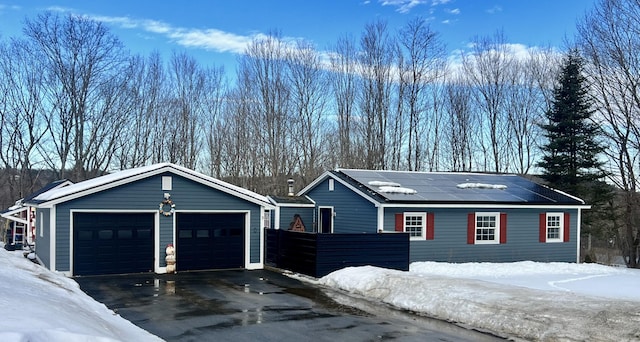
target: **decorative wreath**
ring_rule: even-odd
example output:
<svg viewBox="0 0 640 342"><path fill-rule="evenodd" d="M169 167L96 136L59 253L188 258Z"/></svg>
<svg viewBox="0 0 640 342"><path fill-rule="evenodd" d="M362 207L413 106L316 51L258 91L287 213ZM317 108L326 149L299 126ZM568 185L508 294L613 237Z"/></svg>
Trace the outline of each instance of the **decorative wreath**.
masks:
<svg viewBox="0 0 640 342"><path fill-rule="evenodd" d="M171 216L175 211L175 205L172 200L167 198L168 199L163 200L159 205L159 210L162 215L167 216ZM164 209L168 207L171 209L167 210Z"/></svg>

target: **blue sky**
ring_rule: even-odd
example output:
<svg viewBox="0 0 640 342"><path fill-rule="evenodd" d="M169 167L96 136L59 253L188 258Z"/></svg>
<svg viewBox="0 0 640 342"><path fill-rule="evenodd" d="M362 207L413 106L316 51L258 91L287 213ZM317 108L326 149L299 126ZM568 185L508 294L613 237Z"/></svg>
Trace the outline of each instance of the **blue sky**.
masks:
<svg viewBox="0 0 640 342"><path fill-rule="evenodd" d="M0 37L6 38L19 35L25 17L33 17L41 11L50 10L88 15L105 22L131 51L144 54L157 50L167 57L174 51L185 51L206 65L224 65L227 71L233 71L237 55L255 35L278 31L284 37L301 38L314 42L319 50L329 49L341 35L350 34L358 39L367 24L381 18L387 22L392 31L418 16L428 19L433 30L439 32L449 51L464 49L473 37L490 35L502 29L509 42L527 47L548 45L562 47L566 36L570 38L575 34L575 21L594 5L595 0L342 0L309 1L301 0L266 1L252 0L234 0L230 1L204 0L178 1L146 0L76 1L68 0L0 0Z"/></svg>

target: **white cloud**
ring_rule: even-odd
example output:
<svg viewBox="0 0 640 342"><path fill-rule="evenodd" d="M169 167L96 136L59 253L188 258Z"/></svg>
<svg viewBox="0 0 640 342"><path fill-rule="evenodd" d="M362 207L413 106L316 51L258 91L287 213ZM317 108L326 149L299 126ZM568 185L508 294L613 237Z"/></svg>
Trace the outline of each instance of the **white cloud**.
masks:
<svg viewBox="0 0 640 342"><path fill-rule="evenodd" d="M491 14L495 14L499 12L502 12L502 7L497 5L491 8L486 10L487 13Z"/></svg>
<svg viewBox="0 0 640 342"><path fill-rule="evenodd" d="M451 9L446 11L450 14L457 15L461 13L460 9L458 8L454 8L456 9Z"/></svg>
<svg viewBox="0 0 640 342"><path fill-rule="evenodd" d="M382 6L392 6L397 7L396 11L402 13L407 13L414 7L421 5L426 4L430 2L429 0L379 0ZM432 5L437 2L442 2L446 3L450 0L433 0Z"/></svg>
<svg viewBox="0 0 640 342"><path fill-rule="evenodd" d="M228 52L240 54L244 53L246 46L254 39L264 35L257 33L249 35L240 35L211 28L207 29L193 28L177 27L162 21L146 19L139 19L123 16L118 17L94 15L86 15L92 19L98 21L124 29L135 29L142 30L148 40L150 35L160 35L168 38L177 44L186 47L192 47L221 52ZM63 12L75 12L71 9L62 7L49 7L48 9L52 11Z"/></svg>
<svg viewBox="0 0 640 342"><path fill-rule="evenodd" d="M11 10L21 10L21 7L17 5L10 5L0 4L0 11Z"/></svg>

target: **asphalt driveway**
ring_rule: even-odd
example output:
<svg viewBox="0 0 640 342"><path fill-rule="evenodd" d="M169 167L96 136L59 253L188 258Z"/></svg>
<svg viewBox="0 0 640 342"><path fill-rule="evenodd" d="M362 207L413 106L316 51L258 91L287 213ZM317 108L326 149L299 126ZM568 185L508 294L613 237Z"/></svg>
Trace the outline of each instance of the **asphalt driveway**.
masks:
<svg viewBox="0 0 640 342"><path fill-rule="evenodd" d="M318 288L269 270L246 271L246 270L230 271L192 272L172 275L143 274L111 276L81 277L75 279L86 293L138 326L168 341L363 341L386 340L411 341L497 341L496 337L469 330L444 322L421 317L349 297L334 291Z"/></svg>

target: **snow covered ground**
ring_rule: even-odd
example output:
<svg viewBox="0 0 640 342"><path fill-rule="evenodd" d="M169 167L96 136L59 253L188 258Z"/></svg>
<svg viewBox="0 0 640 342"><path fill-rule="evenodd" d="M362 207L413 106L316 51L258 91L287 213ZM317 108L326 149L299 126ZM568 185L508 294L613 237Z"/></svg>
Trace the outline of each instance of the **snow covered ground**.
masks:
<svg viewBox="0 0 640 342"><path fill-rule="evenodd" d="M515 339L542 341L640 341L640 270L584 264L519 262L503 264L485 263L457 264L425 262L412 264L409 273L366 266L340 270L313 282L359 297L407 310ZM0 342L83 341L161 341L157 337L133 325L82 292L75 281L41 267L24 258L21 252L8 252L0 247ZM348 301L349 296L336 296L337 300Z"/></svg>
<svg viewBox="0 0 640 342"><path fill-rule="evenodd" d="M162 341L160 339L117 315L102 304L95 301L81 290L75 281L57 273L51 272L25 258L21 251L9 252L3 249L0 242L0 342L47 342L54 341L77 342L95 341L100 342L123 341Z"/></svg>
<svg viewBox="0 0 640 342"><path fill-rule="evenodd" d="M640 270L589 264L521 262L511 263L474 263L456 264L428 262L412 263L409 272L391 270L367 266L343 269L332 273L318 280L319 284L346 292L352 295L385 303L394 307L453 322L518 340L549 341L640 341Z"/></svg>

